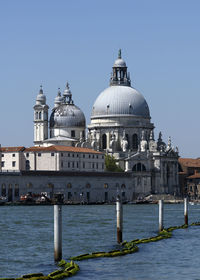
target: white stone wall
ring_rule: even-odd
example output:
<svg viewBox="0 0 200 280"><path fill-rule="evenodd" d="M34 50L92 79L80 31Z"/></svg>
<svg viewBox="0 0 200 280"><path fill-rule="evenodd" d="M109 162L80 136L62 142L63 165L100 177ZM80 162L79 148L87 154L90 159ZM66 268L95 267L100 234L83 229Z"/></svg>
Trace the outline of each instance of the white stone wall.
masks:
<svg viewBox="0 0 200 280"><path fill-rule="evenodd" d="M1 167L1 170L4 171L19 171L21 167L21 157L20 152L2 152L2 156L1 161L4 166Z"/></svg>
<svg viewBox="0 0 200 280"><path fill-rule="evenodd" d="M88 153L66 152L41 152L43 151L31 152L25 151L23 152L11 152L3 153L2 161L4 161L4 167L2 167L2 171L18 171L22 170L39 171L69 171L73 170L80 171L89 171L104 172L104 154ZM15 166L11 166L13 161L15 161Z"/></svg>

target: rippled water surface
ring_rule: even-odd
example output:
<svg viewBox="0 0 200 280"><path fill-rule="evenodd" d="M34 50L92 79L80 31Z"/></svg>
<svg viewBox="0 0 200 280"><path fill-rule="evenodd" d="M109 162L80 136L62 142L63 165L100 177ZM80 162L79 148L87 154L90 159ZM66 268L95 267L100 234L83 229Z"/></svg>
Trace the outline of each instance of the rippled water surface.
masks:
<svg viewBox="0 0 200 280"><path fill-rule="evenodd" d="M158 242L139 245L139 251L138 253L115 258L92 259L79 262L80 270L72 279L114 279L118 280L123 279L133 280L138 279L152 280L159 279L184 279L195 280L200 279L200 226L173 231L173 238L162 240ZM23 274L35 272L42 272L47 274L55 269L53 257L53 206L0 206L0 277L18 277ZM62 206L63 222L63 258L67 260L72 256L97 251L108 251L117 247L116 240L116 220L115 205L82 205L78 206ZM158 205L123 205L124 219L124 224L123 239L129 241L137 238L150 237L157 234L158 224ZM183 212L183 204L171 205L169 204L164 206L164 226L167 227L177 225L182 225L184 221ZM200 221L200 205L189 206L189 223Z"/></svg>

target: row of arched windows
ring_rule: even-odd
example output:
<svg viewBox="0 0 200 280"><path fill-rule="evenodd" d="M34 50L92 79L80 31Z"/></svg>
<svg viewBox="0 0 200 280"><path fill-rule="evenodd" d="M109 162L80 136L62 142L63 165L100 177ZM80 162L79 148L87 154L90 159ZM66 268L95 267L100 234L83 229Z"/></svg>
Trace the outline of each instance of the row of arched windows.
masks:
<svg viewBox="0 0 200 280"><path fill-rule="evenodd" d="M145 165L141 163L138 163L133 166L132 171L138 171L136 172L146 171L146 169Z"/></svg>
<svg viewBox="0 0 200 280"><path fill-rule="evenodd" d="M41 112L35 112L35 117L36 121L37 119L41 119Z"/></svg>

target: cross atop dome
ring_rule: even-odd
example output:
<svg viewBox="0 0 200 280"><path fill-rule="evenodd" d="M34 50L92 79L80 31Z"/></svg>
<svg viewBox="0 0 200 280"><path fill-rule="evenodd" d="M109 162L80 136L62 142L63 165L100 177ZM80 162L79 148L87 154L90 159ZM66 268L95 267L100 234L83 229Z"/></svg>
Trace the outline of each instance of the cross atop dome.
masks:
<svg viewBox="0 0 200 280"><path fill-rule="evenodd" d="M43 94L43 87L41 83L40 88L39 94Z"/></svg>
<svg viewBox="0 0 200 280"><path fill-rule="evenodd" d="M118 59L121 59L121 49L119 49L118 54Z"/></svg>

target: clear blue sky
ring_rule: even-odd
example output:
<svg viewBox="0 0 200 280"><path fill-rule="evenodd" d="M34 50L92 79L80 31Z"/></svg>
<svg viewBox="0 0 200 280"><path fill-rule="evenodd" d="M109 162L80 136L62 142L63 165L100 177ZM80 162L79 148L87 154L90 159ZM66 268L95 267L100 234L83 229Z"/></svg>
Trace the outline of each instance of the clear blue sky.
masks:
<svg viewBox="0 0 200 280"><path fill-rule="evenodd" d="M108 1L80 0L73 1L67 0L60 1L44 0L0 0L0 93L1 99L0 122L0 143L4 146L24 145L29 146L33 145L33 107L41 82L47 97L47 102L51 108L59 86L63 92L66 81L69 81L74 101L84 112L89 123L92 105L100 92L108 86L111 69L119 48L122 48L122 55L126 62L131 75L132 85L143 94L149 104L152 120L155 125L155 136L157 140L159 130L162 131L164 140L171 136L173 145L179 147L180 155L184 157L200 157L200 110L200 1L168 0L169 1L153 0Z"/></svg>

